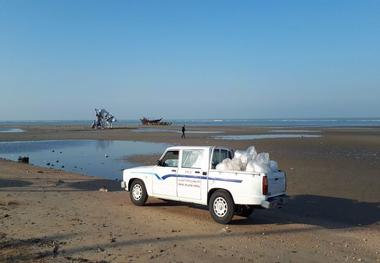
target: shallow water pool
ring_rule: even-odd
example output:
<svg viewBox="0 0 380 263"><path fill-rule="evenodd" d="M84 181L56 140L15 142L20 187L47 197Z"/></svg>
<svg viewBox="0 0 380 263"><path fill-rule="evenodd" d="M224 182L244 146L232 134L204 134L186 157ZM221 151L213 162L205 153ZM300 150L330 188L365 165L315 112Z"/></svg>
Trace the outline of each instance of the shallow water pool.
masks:
<svg viewBox="0 0 380 263"><path fill-rule="evenodd" d="M321 137L321 135L307 134L283 134L277 133L279 134L262 134L242 135L232 135L214 136L214 139L231 140L251 140L270 139L293 138L316 138Z"/></svg>
<svg viewBox="0 0 380 263"><path fill-rule="evenodd" d="M39 166L54 168L86 175L98 176L109 179L121 179L122 175L122 169L129 168L137 165L136 164L126 161L124 157L132 155L162 153L169 145L158 143L154 143L130 141L106 140L50 140L48 141L28 141L6 142L0 142L0 157L12 160L17 160L19 156L29 156L29 163Z"/></svg>
<svg viewBox="0 0 380 263"><path fill-rule="evenodd" d="M172 133L177 133L181 134L183 132L179 130L170 129L154 128L139 128L132 131L140 133L156 132L158 132L167 133L165 132ZM212 134L223 133L223 131L217 131L199 130L186 130L186 134Z"/></svg>
<svg viewBox="0 0 380 263"><path fill-rule="evenodd" d="M275 130L271 130L268 132L277 133L319 133L322 131L318 130L293 130L281 129L277 129Z"/></svg>
<svg viewBox="0 0 380 263"><path fill-rule="evenodd" d="M0 133L15 133L24 132L24 130L23 129L15 128L0 128Z"/></svg>

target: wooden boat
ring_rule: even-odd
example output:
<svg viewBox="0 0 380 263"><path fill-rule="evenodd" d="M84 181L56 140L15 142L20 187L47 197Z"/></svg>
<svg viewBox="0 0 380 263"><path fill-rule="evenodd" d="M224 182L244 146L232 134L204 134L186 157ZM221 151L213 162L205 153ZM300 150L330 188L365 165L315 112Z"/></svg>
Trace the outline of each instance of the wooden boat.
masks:
<svg viewBox="0 0 380 263"><path fill-rule="evenodd" d="M145 117L143 117L143 118L139 120L141 121L142 125L170 125L173 123L169 122L164 122L163 123L162 118L158 119L154 119L152 120L148 119Z"/></svg>

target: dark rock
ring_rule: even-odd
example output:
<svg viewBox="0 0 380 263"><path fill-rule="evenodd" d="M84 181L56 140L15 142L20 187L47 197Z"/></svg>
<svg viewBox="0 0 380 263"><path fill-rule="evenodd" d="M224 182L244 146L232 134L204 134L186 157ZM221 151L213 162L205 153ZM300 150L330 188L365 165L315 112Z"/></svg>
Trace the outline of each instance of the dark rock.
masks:
<svg viewBox="0 0 380 263"><path fill-rule="evenodd" d="M58 183L57 181L56 186L58 186L65 183L64 182L63 180L58 180Z"/></svg>
<svg viewBox="0 0 380 263"><path fill-rule="evenodd" d="M56 257L58 255L59 245L60 244L56 243L54 245L53 252L53 256Z"/></svg>
<svg viewBox="0 0 380 263"><path fill-rule="evenodd" d="M19 156L18 158L18 162L23 163L29 163L29 157L27 156Z"/></svg>

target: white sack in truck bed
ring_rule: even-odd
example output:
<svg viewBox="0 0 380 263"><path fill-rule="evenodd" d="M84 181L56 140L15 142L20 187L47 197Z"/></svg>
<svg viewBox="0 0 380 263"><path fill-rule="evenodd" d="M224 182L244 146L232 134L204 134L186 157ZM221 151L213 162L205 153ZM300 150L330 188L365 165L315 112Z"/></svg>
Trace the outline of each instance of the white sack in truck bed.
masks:
<svg viewBox="0 0 380 263"><path fill-rule="evenodd" d="M238 150L235 151L233 160L229 158L225 159L220 163L216 166L216 169L222 171L244 171L258 173L266 173L272 171L278 171L278 166L277 162L269 159L269 153L261 153L257 154L255 147L251 145L246 151Z"/></svg>

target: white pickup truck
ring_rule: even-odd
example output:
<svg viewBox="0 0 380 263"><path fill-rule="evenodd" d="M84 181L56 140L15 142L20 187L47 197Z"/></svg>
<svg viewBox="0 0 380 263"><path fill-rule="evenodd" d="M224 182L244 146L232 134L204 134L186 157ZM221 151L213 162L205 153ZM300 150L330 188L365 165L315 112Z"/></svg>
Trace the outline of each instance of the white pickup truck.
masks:
<svg viewBox="0 0 380 263"><path fill-rule="evenodd" d="M254 208L270 208L283 205L286 195L286 174L280 170L266 173L256 173L241 171L220 171L215 169L217 164L226 158L232 158L234 153L231 149L220 147L177 146L167 148L155 166L147 166L128 169L123 170L123 179L121 186L130 192L131 201L136 205L143 206L147 200L148 196L169 200L173 200L199 204L208 206L213 219L218 223L227 224L231 221L234 214L248 217L252 212Z"/></svg>

